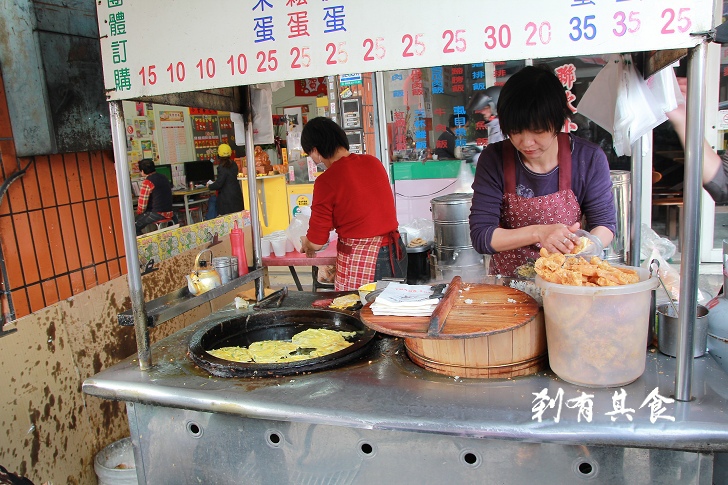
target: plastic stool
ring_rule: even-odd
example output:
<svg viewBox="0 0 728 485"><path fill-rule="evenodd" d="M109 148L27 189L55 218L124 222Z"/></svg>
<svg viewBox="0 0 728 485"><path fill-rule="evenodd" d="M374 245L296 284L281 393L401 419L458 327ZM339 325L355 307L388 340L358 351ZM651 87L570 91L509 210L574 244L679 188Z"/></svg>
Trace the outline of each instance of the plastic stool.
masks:
<svg viewBox="0 0 728 485"><path fill-rule="evenodd" d="M167 218L160 220L153 223L157 226L157 230L160 230L163 226L166 227L170 225L174 224L174 222L173 218Z"/></svg>

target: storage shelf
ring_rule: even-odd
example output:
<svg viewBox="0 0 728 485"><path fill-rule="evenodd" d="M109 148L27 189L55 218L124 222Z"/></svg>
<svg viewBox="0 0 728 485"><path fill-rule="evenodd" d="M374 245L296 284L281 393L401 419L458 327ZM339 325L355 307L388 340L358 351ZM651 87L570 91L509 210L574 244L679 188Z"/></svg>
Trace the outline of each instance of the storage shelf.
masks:
<svg viewBox="0 0 728 485"><path fill-rule="evenodd" d="M264 276L266 268L260 268L231 281L226 284L208 291L200 295L192 295L187 287L182 288L174 292L146 303L145 307L147 316L147 326L151 328L155 327L200 305L212 300L229 292L242 285ZM134 317L131 309L118 314L118 323L122 326L134 326Z"/></svg>

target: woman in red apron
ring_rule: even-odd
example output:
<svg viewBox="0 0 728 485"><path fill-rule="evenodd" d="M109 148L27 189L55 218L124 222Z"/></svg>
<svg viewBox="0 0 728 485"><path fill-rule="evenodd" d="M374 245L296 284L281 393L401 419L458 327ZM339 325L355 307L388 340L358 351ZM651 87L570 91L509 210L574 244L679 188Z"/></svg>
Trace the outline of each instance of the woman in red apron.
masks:
<svg viewBox="0 0 728 485"><path fill-rule="evenodd" d="M302 239L302 251L311 256L328 241L331 229L335 229L338 235L335 289L340 291L355 290L364 284L376 281L386 277L405 278L407 273L407 257L405 247L397 231L398 225L394 203L394 198L387 174L382 163L376 157L350 153L348 140L344 131L334 122L328 118L318 117L309 121L304 127L301 138L301 147L317 163L323 163L327 169L315 180L311 216L307 233Z"/></svg>
<svg viewBox="0 0 728 485"><path fill-rule="evenodd" d="M561 82L546 66L529 66L514 74L503 87L498 104L502 132L510 138L488 146L480 156L473 186L474 191L470 217L470 231L474 248L483 254L492 254L491 273L512 276L518 266L538 257L539 249L543 247L550 252L569 253L577 240L575 233L585 219L584 228L599 239L605 248L611 241L616 227L616 213L607 158L603 151L595 144L560 131L571 115Z"/></svg>

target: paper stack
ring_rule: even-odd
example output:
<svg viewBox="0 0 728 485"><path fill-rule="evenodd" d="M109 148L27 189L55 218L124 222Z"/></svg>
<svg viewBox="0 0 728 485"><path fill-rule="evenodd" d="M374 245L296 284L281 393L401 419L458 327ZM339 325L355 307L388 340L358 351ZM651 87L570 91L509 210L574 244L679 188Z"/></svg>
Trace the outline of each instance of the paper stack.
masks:
<svg viewBox="0 0 728 485"><path fill-rule="evenodd" d="M374 315L415 316L430 316L440 300L432 297L433 291L431 285L410 285L393 282L387 286L371 305L371 310Z"/></svg>

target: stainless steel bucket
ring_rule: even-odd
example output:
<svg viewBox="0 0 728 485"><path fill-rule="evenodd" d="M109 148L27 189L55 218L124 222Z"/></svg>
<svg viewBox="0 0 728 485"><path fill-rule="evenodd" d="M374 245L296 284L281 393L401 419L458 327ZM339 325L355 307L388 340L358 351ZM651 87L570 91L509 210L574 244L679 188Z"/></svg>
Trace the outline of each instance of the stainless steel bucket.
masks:
<svg viewBox="0 0 728 485"><path fill-rule="evenodd" d="M432 257L431 268L434 278L438 280L457 275L474 281L485 273L483 254L479 254L472 246L470 236L469 219L472 197L472 193L454 193L431 199L431 208L434 226L435 249Z"/></svg>
<svg viewBox="0 0 728 485"><path fill-rule="evenodd" d="M630 202L631 196L630 171L613 170L609 172L612 183L612 192L615 206L617 223L614 237L611 243L606 249L606 259L611 262L622 263L626 263L626 254L629 249L630 235Z"/></svg>
<svg viewBox="0 0 728 485"><path fill-rule="evenodd" d="M479 253L471 246L454 247L444 246L437 246L435 253L440 264L457 265L461 266L474 265L483 265L483 255Z"/></svg>
<svg viewBox="0 0 728 485"><path fill-rule="evenodd" d="M671 304L660 304L657 308L658 321L657 325L658 349L661 353L674 357L677 355L677 343L679 331L678 317L672 309ZM703 356L706 352L708 331L708 316L709 310L702 305L697 305L697 317L693 327L693 354L694 358Z"/></svg>
<svg viewBox="0 0 728 485"><path fill-rule="evenodd" d="M472 203L472 194L464 193L455 193L438 197L431 199L432 218L435 223L442 222L450 223L457 222L463 222L468 223L469 216Z"/></svg>

